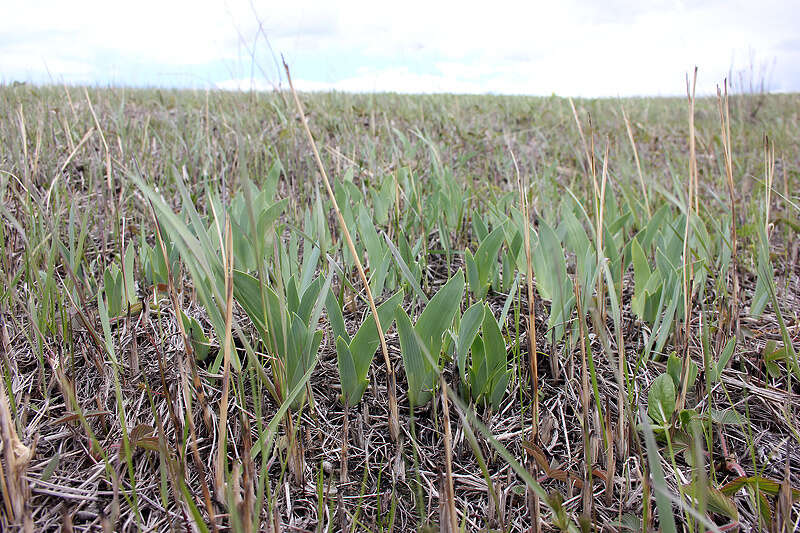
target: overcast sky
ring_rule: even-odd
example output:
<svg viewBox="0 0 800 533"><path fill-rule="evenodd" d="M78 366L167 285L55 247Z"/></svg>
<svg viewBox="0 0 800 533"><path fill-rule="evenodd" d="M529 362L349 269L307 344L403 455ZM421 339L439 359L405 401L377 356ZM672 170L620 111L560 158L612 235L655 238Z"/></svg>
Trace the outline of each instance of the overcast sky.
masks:
<svg viewBox="0 0 800 533"><path fill-rule="evenodd" d="M360 1L141 0L137 2L29 0L6 3L0 15L0 82L27 81L41 83L212 88L270 88L281 80L275 59L285 55L298 87L306 90L489 93L579 96L685 95L685 74L699 66L698 93L710 93L729 71L743 72L747 82L766 80L773 91L800 91L800 1L730 1L562 0L516 2Z"/></svg>

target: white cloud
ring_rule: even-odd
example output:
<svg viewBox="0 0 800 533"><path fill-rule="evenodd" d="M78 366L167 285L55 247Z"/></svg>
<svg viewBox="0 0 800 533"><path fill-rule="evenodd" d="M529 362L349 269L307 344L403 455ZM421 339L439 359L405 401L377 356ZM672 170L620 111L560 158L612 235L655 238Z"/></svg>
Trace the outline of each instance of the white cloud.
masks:
<svg viewBox="0 0 800 533"><path fill-rule="evenodd" d="M358 0L341 2L318 1L258 4L255 0L203 1L80 2L69 3L49 1L23 3L0 21L0 69L4 77L42 75L46 64L52 74L67 79L101 79L112 66L118 79L135 84L135 76L150 77L140 82L151 82L166 72L220 87L250 87L251 61L255 78L276 82L280 73L265 45L265 34L275 52L286 56L304 87L353 91L390 90L401 92L489 92L607 96L634 94L679 94L684 90L683 75L696 64L700 66L699 92L710 93L734 62L744 68L754 50L757 62L776 60L773 75L783 89L800 89L795 63L800 45L796 37L800 10L794 3L769 0L757 3L714 0L707 2L613 0L597 4L591 0L507 2L447 2L411 0L402 4Z"/></svg>

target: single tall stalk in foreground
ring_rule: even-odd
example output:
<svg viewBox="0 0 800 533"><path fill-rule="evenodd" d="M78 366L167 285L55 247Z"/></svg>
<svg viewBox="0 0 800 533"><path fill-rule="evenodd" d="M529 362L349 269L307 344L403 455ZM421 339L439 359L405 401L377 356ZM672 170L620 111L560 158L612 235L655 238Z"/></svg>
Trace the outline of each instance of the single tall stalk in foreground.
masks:
<svg viewBox="0 0 800 533"><path fill-rule="evenodd" d="M527 270L526 276L527 284L528 308L528 323L529 359L531 368L533 401L531 435L531 441L534 445L538 444L539 409L538 400L538 362L535 317L535 294L533 288L533 279L530 237L530 222L527 198L515 156L509 146L509 151L514 165L519 189L524 228L524 241ZM532 516L534 523L534 530L538 533L541 529L539 518L540 514L540 503L539 496L532 491L529 491Z"/></svg>
<svg viewBox="0 0 800 533"><path fill-rule="evenodd" d="M683 349L684 355L681 376L681 385L677 400L677 410L683 409L688 387L688 379L691 360L689 350L692 296L692 284L694 276L694 272L689 243L692 213L693 207L695 213L699 215L699 206L697 200L697 170L695 132L695 96L697 73L696 66L690 91L688 73L686 79L686 85L689 108L689 169L687 189L686 214L685 228L683 242L683 269L684 297L684 345Z"/></svg>
<svg viewBox="0 0 800 533"><path fill-rule="evenodd" d="M738 296L739 290L738 276L736 216L734 188L732 169L732 163L730 129L730 118L728 101L727 78L724 82L724 93L717 87L718 104L721 126L721 138L722 142L726 176L730 200L731 220L732 273L733 283L731 314L731 318L734 322L735 332L739 330Z"/></svg>
<svg viewBox="0 0 800 533"><path fill-rule="evenodd" d="M226 214L225 223L224 261L226 302L224 350L222 398L220 402L219 413L217 461L215 475L215 489L220 499L224 500L225 479L227 471L227 433L228 405L230 386L230 362L232 347L232 336L233 272L234 261L232 245L232 230L229 215Z"/></svg>
<svg viewBox="0 0 800 533"><path fill-rule="evenodd" d="M354 259L360 277L364 285L371 311L374 317L387 370L387 384L390 413L389 422L390 436L396 443L399 433L399 419L396 395L396 380L394 371L390 360L383 330L367 278L350 234L338 205L322 162L313 137L308 125L301 102L293 85L288 65L284 60L283 64L289 85L306 134L312 149L313 154L338 220L341 229L347 243L349 252Z"/></svg>
<svg viewBox="0 0 800 533"><path fill-rule="evenodd" d="M645 185L637 149L629 119L625 111L624 106L622 106L621 109L627 132L634 156L640 184L645 202L646 212L649 220L652 216L647 190Z"/></svg>

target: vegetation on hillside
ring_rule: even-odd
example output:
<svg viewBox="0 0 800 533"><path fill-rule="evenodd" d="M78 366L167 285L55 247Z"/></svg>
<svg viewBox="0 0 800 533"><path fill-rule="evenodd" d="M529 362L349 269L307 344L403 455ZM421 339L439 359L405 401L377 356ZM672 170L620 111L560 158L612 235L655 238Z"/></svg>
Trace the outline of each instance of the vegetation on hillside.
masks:
<svg viewBox="0 0 800 533"><path fill-rule="evenodd" d="M0 438L2 450L0 525L28 530L369 531L578 531L592 528L615 531L793 531L800 527L800 423L798 417L800 322L800 98L796 95L730 95L711 98L596 100L497 96L301 94L304 121L291 93L250 93L0 86L0 270L3 280L0 295ZM319 162L304 128L306 119L319 153Z"/></svg>

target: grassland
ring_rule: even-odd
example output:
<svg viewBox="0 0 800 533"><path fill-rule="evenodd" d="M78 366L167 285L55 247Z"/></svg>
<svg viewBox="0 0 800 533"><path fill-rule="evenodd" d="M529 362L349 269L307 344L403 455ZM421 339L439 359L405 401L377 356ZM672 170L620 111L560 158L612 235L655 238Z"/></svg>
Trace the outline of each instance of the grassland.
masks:
<svg viewBox="0 0 800 533"><path fill-rule="evenodd" d="M291 93L242 93L0 86L0 261L2 498L2 530L293 531L654 531L795 531L800 527L800 424L798 420L800 312L800 96L735 95L725 98L592 100L522 97L307 94L300 97L331 188L327 190Z"/></svg>

